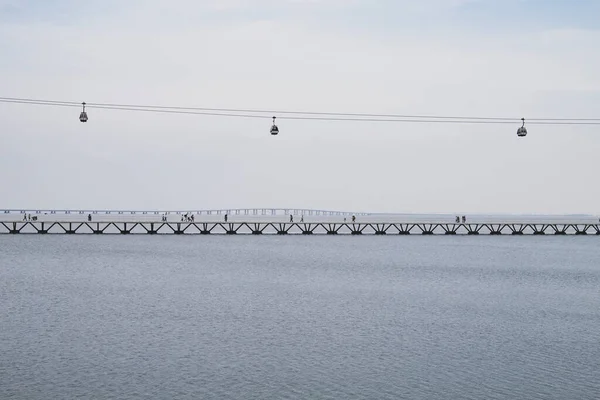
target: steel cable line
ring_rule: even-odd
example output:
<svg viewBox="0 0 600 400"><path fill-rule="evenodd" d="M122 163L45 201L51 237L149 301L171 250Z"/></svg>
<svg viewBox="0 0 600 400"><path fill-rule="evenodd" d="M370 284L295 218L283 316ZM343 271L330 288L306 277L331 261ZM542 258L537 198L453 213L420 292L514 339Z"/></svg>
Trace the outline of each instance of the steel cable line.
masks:
<svg viewBox="0 0 600 400"><path fill-rule="evenodd" d="M345 117L362 117L385 118L425 119L457 119L461 120L465 119L474 120L492 120L515 121L515 118L487 117L442 116L428 115L410 115L388 114L350 113L320 112L304 111L274 110L241 109L221 108L188 107L174 106L142 105L107 103L86 103L87 106L97 108L108 107L118 109L124 108L129 109L161 109L176 110L205 111L235 113L279 114L332 116ZM73 102L46 100L3 97L0 97L0 101L7 102L29 103L33 104L42 103L78 106L82 103Z"/></svg>
<svg viewBox="0 0 600 400"><path fill-rule="evenodd" d="M332 121L369 122L394 122L437 123L494 124L514 124L516 121L494 121L472 120L446 120L406 119L396 118L392 119L374 118L360 118L340 117L296 116L282 116L277 119L294 120ZM124 107L102 106L95 105L89 108L128 111L134 111L159 113L218 116L248 118L271 119L271 116L263 115L242 114L232 113L221 113L197 111L192 111L165 109L137 108Z"/></svg>
<svg viewBox="0 0 600 400"><path fill-rule="evenodd" d="M297 111L244 109L187 107L121 104L111 103L84 103L88 108L159 113L216 116L227 117L272 119L269 114L284 114L278 119L296 120L371 122L432 123L467 124L513 124L519 121L519 118L491 117L443 116L437 115L412 115L390 114L348 113ZM528 118L527 123L534 125L600 125L600 118ZM0 102L5 103L71 107L80 107L82 103L67 101L47 100L26 98L0 97Z"/></svg>
<svg viewBox="0 0 600 400"><path fill-rule="evenodd" d="M278 119L295 120L339 121L362 122L401 122L428 123L483 124L514 124L515 120L506 121L502 120L466 120L452 119L448 120L436 119L429 120L425 119L391 118L386 119L380 118L357 118L343 117L291 116L283 116ZM165 107L159 109L155 109L150 106L139 108L135 106L126 107L126 106L101 105L94 103L86 103L87 108L127 111L174 114L197 115L215 116L245 118L271 119L272 117L266 115L258 115L218 112L188 111L184 108L173 109ZM80 103L19 100L6 100L0 97L0 102L7 103L26 104L52 106L75 107L81 107ZM341 115L332 113L331 115Z"/></svg>

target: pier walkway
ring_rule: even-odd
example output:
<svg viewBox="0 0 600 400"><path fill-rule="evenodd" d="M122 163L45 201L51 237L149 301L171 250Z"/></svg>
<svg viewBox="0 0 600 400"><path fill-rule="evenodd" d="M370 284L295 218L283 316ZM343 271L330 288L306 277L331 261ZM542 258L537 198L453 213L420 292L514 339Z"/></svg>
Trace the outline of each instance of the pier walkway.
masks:
<svg viewBox="0 0 600 400"><path fill-rule="evenodd" d="M294 209L256 209L181 211L47 210L0 210L0 234L126 234L223 235L458 235L600 235L600 220L594 216L469 216L465 222L456 222L455 215L373 214L318 210Z"/></svg>

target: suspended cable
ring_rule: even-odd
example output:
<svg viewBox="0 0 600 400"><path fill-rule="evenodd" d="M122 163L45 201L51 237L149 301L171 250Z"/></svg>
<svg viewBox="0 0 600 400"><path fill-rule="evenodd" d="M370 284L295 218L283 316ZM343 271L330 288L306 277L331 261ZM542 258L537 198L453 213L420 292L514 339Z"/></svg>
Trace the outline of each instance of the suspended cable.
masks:
<svg viewBox="0 0 600 400"><path fill-rule="evenodd" d="M296 116L280 116L279 119L292 120L334 121L365 122L394 122L435 123L480 124L514 124L514 121L493 121L471 120L443 120L437 119L433 120L421 119L406 119L396 118L392 119L376 118L362 118L336 117ZM95 105L90 107L89 103L85 105L89 108L129 111L134 111L156 113L201 115L248 118L271 119L271 116L263 115L240 114L234 113L219 113L196 111L191 111L163 109L137 108L102 106Z"/></svg>
<svg viewBox="0 0 600 400"><path fill-rule="evenodd" d="M239 109L223 108L211 108L168 106L142 105L107 103L85 103L82 113L85 113L85 107L99 109L146 112L155 113L196 115L247 118L271 119L273 114L281 114L278 118L290 120L338 121L361 122L439 123L444 124L514 124L522 118L449 116L431 115L372 114L368 113L346 113L276 110ZM527 123L534 125L600 125L600 118L528 118ZM67 101L47 100L26 98L0 97L0 102L6 103L40 105L47 106L80 107L82 103Z"/></svg>
<svg viewBox="0 0 600 400"><path fill-rule="evenodd" d="M325 116L352 117L392 118L419 119L455 119L462 120L466 119L473 120L486 120L515 121L515 118L497 117L475 117L453 116L421 115L380 114L362 113L346 113L324 112L302 111L276 110L239 109L223 108L186 107L176 106L139 105L131 104L100 103L86 103L89 108L97 108L108 107L116 109L126 108L127 109L149 109L158 110L163 109L174 110L203 111L233 113L268 114L312 115ZM7 102L30 103L34 104L38 103L42 103L79 106L81 103L73 102L32 99L5 97L0 97L0 101Z"/></svg>

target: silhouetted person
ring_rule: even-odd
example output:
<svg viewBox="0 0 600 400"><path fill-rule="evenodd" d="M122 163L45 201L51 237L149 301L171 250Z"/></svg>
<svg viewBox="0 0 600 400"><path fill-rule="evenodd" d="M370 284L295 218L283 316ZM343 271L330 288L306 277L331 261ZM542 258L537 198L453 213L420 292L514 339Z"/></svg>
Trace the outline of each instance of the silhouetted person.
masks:
<svg viewBox="0 0 600 400"><path fill-rule="evenodd" d="M456 216L455 221L456 223L460 223L460 217L458 216Z"/></svg>
<svg viewBox="0 0 600 400"><path fill-rule="evenodd" d="M91 222L92 220L92 215L90 214L88 214L88 222Z"/></svg>
<svg viewBox="0 0 600 400"><path fill-rule="evenodd" d="M224 221L227 222L228 220L228 214L225 214L224 217Z"/></svg>
<svg viewBox="0 0 600 400"><path fill-rule="evenodd" d="M301 217L300 222L303 223L304 221L304 217L302 214Z"/></svg>
<svg viewBox="0 0 600 400"><path fill-rule="evenodd" d="M462 222L465 223L466 223L466 216L462 216Z"/></svg>
<svg viewBox="0 0 600 400"><path fill-rule="evenodd" d="M290 223L293 223L293 215L290 214Z"/></svg>
<svg viewBox="0 0 600 400"><path fill-rule="evenodd" d="M352 219L353 224L356 220L356 218L353 214Z"/></svg>

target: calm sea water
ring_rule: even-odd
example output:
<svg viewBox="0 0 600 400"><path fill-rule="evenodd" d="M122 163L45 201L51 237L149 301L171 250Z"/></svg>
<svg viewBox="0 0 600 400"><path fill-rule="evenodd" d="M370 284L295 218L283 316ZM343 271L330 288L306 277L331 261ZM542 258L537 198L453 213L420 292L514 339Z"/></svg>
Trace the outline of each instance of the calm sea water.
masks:
<svg viewBox="0 0 600 400"><path fill-rule="evenodd" d="M120 398L265 399L600 399L600 238L592 237L159 237L35 236L0 236L0 399Z"/></svg>

